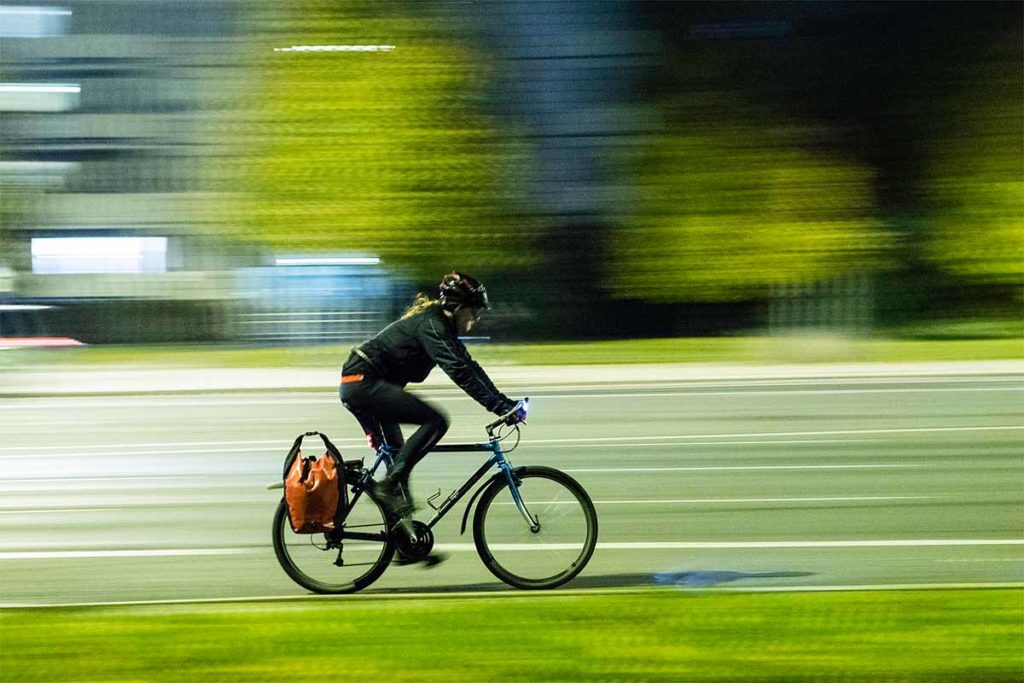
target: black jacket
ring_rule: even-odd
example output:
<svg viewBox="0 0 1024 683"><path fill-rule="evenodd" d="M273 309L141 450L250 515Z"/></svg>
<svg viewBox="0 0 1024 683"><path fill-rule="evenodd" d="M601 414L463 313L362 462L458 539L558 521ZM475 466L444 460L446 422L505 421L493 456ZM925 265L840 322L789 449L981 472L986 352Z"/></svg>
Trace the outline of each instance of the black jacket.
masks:
<svg viewBox="0 0 1024 683"><path fill-rule="evenodd" d="M411 382L422 382L435 366L439 366L462 389L485 408L496 414L504 414L516 406L514 402L498 390L481 367L471 357L465 346L459 339L454 321L446 316L439 305L434 305L407 318L402 318L389 325L372 338L355 348L343 371L346 375L361 371L360 364L373 376L402 387Z"/></svg>

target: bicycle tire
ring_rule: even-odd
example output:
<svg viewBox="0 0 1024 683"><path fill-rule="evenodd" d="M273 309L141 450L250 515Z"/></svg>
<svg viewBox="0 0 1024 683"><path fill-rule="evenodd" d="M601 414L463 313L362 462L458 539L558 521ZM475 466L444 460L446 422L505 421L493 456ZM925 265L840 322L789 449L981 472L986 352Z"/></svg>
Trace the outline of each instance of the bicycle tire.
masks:
<svg viewBox="0 0 1024 683"><path fill-rule="evenodd" d="M516 468L513 473L527 509L540 523L539 532L533 532L514 504L507 478L498 477L489 484L478 502L473 525L474 541L481 560L491 573L507 584L520 589L547 589L559 586L571 580L583 570L591 558L597 543L598 523L595 507L585 489L571 476L553 468L532 466Z"/></svg>
<svg viewBox="0 0 1024 683"><path fill-rule="evenodd" d="M343 549L342 554L357 555L356 560L362 559L359 555L366 555L367 562L349 562L340 567L333 564L339 553L338 548L326 548L326 534L297 534L292 531L286 501L281 499L274 517L272 531L274 551L279 563L289 577L297 584L313 592L323 594L340 594L356 592L365 588L378 579L388 567L395 553L395 546L387 533L388 519L383 507L369 491L363 490L353 509L347 517L341 533L343 547L346 543L350 546ZM344 535L346 530L365 528L370 533L376 533L374 519L379 516L383 537L376 542L347 540ZM352 544L358 545L358 551L353 553ZM350 487L350 501L353 494Z"/></svg>

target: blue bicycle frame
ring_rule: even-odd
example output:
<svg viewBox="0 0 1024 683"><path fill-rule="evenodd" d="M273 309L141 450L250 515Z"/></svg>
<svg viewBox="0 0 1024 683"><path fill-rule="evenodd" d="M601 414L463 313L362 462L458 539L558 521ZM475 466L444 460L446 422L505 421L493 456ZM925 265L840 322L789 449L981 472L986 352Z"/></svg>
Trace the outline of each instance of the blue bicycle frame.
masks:
<svg viewBox="0 0 1024 683"><path fill-rule="evenodd" d="M501 448L498 438L492 435L487 443L444 444L434 446L430 452L477 452L482 451L491 453L491 457L458 489L450 494L440 505L435 507L432 502L436 495L426 500L435 511L434 516L425 524L432 529L479 481L492 467L497 466L506 478L514 501L519 511L530 528L535 534L539 530L540 526L538 521L528 510L520 494L513 468ZM377 450L376 459L360 483L364 487L383 462L389 469L393 464L394 449L383 443ZM355 504L358 494L353 499L351 505ZM465 517L462 528L465 529ZM465 515L468 517L468 507Z"/></svg>

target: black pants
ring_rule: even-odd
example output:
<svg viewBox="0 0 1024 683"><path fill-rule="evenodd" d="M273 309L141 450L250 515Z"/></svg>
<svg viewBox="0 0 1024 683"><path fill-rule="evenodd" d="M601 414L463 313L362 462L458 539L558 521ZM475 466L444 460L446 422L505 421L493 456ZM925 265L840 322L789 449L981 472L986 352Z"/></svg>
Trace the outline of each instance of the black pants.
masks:
<svg viewBox="0 0 1024 683"><path fill-rule="evenodd" d="M343 405L355 415L374 448L382 442L398 450L394 460L394 466L387 476L392 480L406 484L411 470L447 432L449 425L447 416L434 407L396 385L366 375L362 381L343 383L340 388L340 394ZM405 442L399 424L412 424L420 426Z"/></svg>

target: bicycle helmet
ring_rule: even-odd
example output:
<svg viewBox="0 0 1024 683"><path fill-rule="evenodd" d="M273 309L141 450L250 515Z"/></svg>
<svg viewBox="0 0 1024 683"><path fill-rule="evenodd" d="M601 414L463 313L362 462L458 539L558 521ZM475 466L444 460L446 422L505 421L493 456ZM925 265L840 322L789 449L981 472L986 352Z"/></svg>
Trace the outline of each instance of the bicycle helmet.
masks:
<svg viewBox="0 0 1024 683"><path fill-rule="evenodd" d="M444 276L439 286L441 306L452 311L465 306L476 308L487 308L489 304L486 288L476 279L464 274L454 271Z"/></svg>

